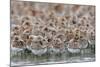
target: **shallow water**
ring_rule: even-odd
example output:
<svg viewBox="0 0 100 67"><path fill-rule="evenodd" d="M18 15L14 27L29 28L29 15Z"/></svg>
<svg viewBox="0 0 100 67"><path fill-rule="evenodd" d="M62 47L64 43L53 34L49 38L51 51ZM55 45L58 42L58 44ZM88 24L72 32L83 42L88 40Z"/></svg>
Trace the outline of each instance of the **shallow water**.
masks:
<svg viewBox="0 0 100 67"><path fill-rule="evenodd" d="M45 54L40 56L34 55L31 53L19 53L16 55L11 56L11 66L27 65L35 65L44 64L48 64L63 63L70 63L85 62L90 62L95 61L95 54L92 52L88 53L81 54L80 53L78 54L73 54L69 53L68 55L68 53L58 54Z"/></svg>

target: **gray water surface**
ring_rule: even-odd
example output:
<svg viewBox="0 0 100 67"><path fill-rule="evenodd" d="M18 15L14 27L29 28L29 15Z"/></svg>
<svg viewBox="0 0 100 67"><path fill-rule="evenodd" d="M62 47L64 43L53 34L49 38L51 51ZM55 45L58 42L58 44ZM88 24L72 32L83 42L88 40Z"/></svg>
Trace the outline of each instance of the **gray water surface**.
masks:
<svg viewBox="0 0 100 67"><path fill-rule="evenodd" d="M85 62L91 62L95 61L95 54L91 52L90 53L78 54L73 54L69 53L68 55L68 53L58 54L45 54L40 56L34 55L31 53L19 53L16 55L12 55L11 58L11 66L27 65L33 65L48 64L63 63L70 63Z"/></svg>

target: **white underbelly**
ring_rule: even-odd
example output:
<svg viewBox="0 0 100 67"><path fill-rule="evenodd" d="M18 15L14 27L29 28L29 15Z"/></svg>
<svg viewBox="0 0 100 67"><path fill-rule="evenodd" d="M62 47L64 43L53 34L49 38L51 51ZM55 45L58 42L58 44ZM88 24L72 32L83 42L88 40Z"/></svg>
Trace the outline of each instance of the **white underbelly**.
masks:
<svg viewBox="0 0 100 67"><path fill-rule="evenodd" d="M43 48L45 49L31 49L32 53L36 55L41 55L45 53L46 53L47 49L48 48Z"/></svg>
<svg viewBox="0 0 100 67"><path fill-rule="evenodd" d="M71 53L80 53L80 49L76 48L68 48L68 51Z"/></svg>

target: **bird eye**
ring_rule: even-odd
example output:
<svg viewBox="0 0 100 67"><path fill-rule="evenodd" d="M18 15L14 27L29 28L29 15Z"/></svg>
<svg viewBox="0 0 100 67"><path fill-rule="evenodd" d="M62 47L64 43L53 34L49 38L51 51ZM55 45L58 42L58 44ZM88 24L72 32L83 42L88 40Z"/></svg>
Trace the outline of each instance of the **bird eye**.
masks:
<svg viewBox="0 0 100 67"><path fill-rule="evenodd" d="M29 25L29 22L26 22L26 25Z"/></svg>
<svg viewBox="0 0 100 67"><path fill-rule="evenodd" d="M75 24L76 24L76 21L73 20L72 23Z"/></svg>
<svg viewBox="0 0 100 67"><path fill-rule="evenodd" d="M47 28L43 29L46 31L49 29Z"/></svg>
<svg viewBox="0 0 100 67"><path fill-rule="evenodd" d="M16 30L18 30L18 27L15 27Z"/></svg>
<svg viewBox="0 0 100 67"><path fill-rule="evenodd" d="M38 42L42 45L44 44L40 41Z"/></svg>
<svg viewBox="0 0 100 67"><path fill-rule="evenodd" d="M27 36L27 39L29 39L29 36Z"/></svg>
<svg viewBox="0 0 100 67"><path fill-rule="evenodd" d="M15 35L17 35L17 33L12 34Z"/></svg>
<svg viewBox="0 0 100 67"><path fill-rule="evenodd" d="M80 38L83 38L83 36L80 36Z"/></svg>
<svg viewBox="0 0 100 67"><path fill-rule="evenodd" d="M48 42L52 41L50 40L52 39L48 39Z"/></svg>
<svg viewBox="0 0 100 67"><path fill-rule="evenodd" d="M20 38L16 37L15 40L18 40Z"/></svg>
<svg viewBox="0 0 100 67"><path fill-rule="evenodd" d="M50 26L53 26L52 22L51 24L50 22Z"/></svg>
<svg viewBox="0 0 100 67"><path fill-rule="evenodd" d="M87 24L87 27L89 27L89 24Z"/></svg>

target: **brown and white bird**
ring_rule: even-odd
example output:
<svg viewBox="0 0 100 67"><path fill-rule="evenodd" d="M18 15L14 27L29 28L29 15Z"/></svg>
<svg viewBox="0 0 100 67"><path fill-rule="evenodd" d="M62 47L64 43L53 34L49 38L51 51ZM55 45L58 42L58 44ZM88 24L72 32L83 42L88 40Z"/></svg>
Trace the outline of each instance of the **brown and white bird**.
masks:
<svg viewBox="0 0 100 67"><path fill-rule="evenodd" d="M17 34L15 35L19 35L21 32L20 27L21 29L20 25L12 25L11 27L11 31L14 31L12 32Z"/></svg>
<svg viewBox="0 0 100 67"><path fill-rule="evenodd" d="M22 31L27 30L25 29L32 31L32 23L29 19L28 21L26 21L21 25Z"/></svg>
<svg viewBox="0 0 100 67"><path fill-rule="evenodd" d="M74 42L74 39L71 39L68 44L67 48L70 53L80 53L80 44L78 42Z"/></svg>
<svg viewBox="0 0 100 67"><path fill-rule="evenodd" d="M59 53L63 53L65 51L64 48L64 44L59 38L55 38L52 42L51 47L49 49L50 54L57 53L55 54Z"/></svg>
<svg viewBox="0 0 100 67"><path fill-rule="evenodd" d="M24 50L25 46L26 46L24 42L20 37L21 36L15 36L13 40L11 42L11 52L16 54L17 52L22 51Z"/></svg>
<svg viewBox="0 0 100 67"><path fill-rule="evenodd" d="M43 37L39 36L34 36L34 38L31 45L28 47L32 52L33 54L37 55L41 55L45 53L46 53L47 49L46 46L47 45L43 43Z"/></svg>
<svg viewBox="0 0 100 67"><path fill-rule="evenodd" d="M31 46L34 39L35 38L34 35L29 35L27 40L26 41L26 48L29 50L31 50L30 47Z"/></svg>

